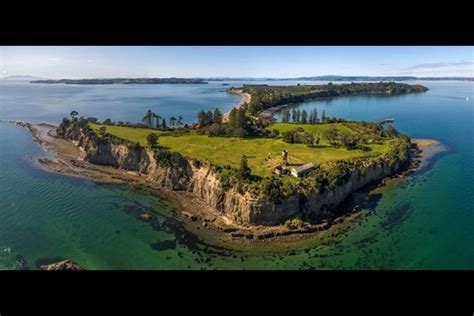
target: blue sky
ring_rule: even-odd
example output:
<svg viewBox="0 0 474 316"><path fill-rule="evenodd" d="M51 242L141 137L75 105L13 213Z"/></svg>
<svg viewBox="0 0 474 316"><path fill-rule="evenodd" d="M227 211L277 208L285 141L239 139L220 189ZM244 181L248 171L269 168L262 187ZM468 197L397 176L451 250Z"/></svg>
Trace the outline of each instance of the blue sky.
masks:
<svg viewBox="0 0 474 316"><path fill-rule="evenodd" d="M178 47L166 46L109 46L29 47L25 46L15 47L2 46L0 50L0 77L12 75L30 75L48 78L96 78L119 77L210 77L218 76L233 77L290 77L328 75L370 75L457 76L474 76L474 47L460 46L456 47L374 46L282 46L182 46Z"/></svg>

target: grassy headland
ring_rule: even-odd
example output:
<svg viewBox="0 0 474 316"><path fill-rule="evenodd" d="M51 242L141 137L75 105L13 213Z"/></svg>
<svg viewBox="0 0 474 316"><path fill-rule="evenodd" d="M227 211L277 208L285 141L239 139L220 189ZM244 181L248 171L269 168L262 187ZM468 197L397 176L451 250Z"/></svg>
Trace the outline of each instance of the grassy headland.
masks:
<svg viewBox="0 0 474 316"><path fill-rule="evenodd" d="M90 124L93 130L98 132L101 127L105 127L107 132L122 139L147 147L147 136L152 132L158 133L159 145L187 157L210 162L218 166L228 165L234 168L238 168L242 156L246 156L253 174L264 177L272 174L274 167L281 164L281 152L286 149L289 153L288 163L290 167L310 162L318 165L325 162L368 157L373 157L388 151L388 144L393 140L389 138L384 139L379 143L368 144L362 149L349 150L344 147L330 144L324 133L332 127L344 132L355 134L359 126L355 123L333 123L313 125L306 124L274 123L267 128L279 130L281 134L290 130L301 128L315 136L321 138L318 145L310 145L295 143L286 143L282 137L266 138L210 137L204 135L200 135L194 130L183 132L178 130L173 132L121 126L113 126L94 124Z"/></svg>

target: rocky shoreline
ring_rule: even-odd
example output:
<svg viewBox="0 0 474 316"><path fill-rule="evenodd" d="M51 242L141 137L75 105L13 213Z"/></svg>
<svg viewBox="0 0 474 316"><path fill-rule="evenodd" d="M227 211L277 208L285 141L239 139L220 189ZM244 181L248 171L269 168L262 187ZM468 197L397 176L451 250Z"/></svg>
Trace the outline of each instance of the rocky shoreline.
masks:
<svg viewBox="0 0 474 316"><path fill-rule="evenodd" d="M306 224L302 227L297 229L290 229L280 225L273 226L255 225L248 225L237 223L227 216L217 213L204 201L188 191L176 191L165 189L161 186L146 180L146 177L139 172L122 170L113 167L94 164L86 161L84 152L75 142L66 140L57 136L55 126L47 124L33 124L19 121L11 122L29 129L35 141L49 151L55 154L54 157L39 158L37 161L40 167L52 172L82 177L101 183L109 183L124 184L147 189L165 200L177 201L182 211L183 218L195 225L199 225L203 228L222 232L225 240L254 240L281 239L313 234L329 228L333 225L350 219L355 215L350 211L330 222L326 221L316 224ZM385 184L391 179L398 178L419 171L427 166L432 158L447 148L439 142L432 140L412 140L417 146L412 146L410 163L408 167L392 176L377 182L379 187ZM351 196L363 192L367 196L366 187L352 192ZM142 220L147 221L150 215L143 214Z"/></svg>

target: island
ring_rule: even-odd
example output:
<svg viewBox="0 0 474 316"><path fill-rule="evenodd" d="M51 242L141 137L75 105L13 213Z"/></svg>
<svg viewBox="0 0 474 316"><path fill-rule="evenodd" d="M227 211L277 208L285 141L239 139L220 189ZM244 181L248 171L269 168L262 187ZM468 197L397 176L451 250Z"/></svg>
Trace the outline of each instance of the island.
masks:
<svg viewBox="0 0 474 316"><path fill-rule="evenodd" d="M112 78L108 79L65 79L53 80L49 79L45 80L33 80L29 83L54 84L75 84L82 85L117 84L208 84L205 80L201 79L187 78Z"/></svg>
<svg viewBox="0 0 474 316"><path fill-rule="evenodd" d="M149 110L139 123L104 121L80 116L75 110L56 127L45 124L22 123L28 127L37 141L58 154L56 158L42 158L38 160L47 170L91 178L99 182L126 183L169 194L183 205L182 215L192 221L202 220L204 225L218 228L236 237L251 239L262 239L293 234L314 232L331 226L344 212L337 208L355 192L389 177L396 177L415 170L420 163L421 148L407 135L403 135L387 122L393 122L391 118L378 122L352 121L327 116L316 108L308 112L290 107L293 103L317 98L361 94L382 94L387 95L424 92L428 89L420 85L391 83L356 83L337 85L291 86L248 85L238 88L229 88L228 93L246 93L245 102L234 108L225 119L219 110L198 112L195 124L183 124L180 119L172 118L167 123L160 115ZM261 114L276 108L282 112L282 122L277 122L270 116ZM432 145L436 141L422 141L422 146ZM143 214L145 220L151 215Z"/></svg>

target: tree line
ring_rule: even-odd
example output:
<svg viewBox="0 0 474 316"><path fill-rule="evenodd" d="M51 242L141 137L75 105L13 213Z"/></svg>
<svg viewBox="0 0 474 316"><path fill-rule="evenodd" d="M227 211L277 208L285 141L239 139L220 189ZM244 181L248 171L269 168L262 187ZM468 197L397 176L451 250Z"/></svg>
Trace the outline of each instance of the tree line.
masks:
<svg viewBox="0 0 474 316"><path fill-rule="evenodd" d="M326 123L328 118L326 115L325 110L322 111L321 119L318 118L318 112L316 108L312 109L309 114L306 110L300 110L295 108L291 109L285 108L281 112L281 119L282 123L288 123L291 121L294 123L305 124L309 124Z"/></svg>

